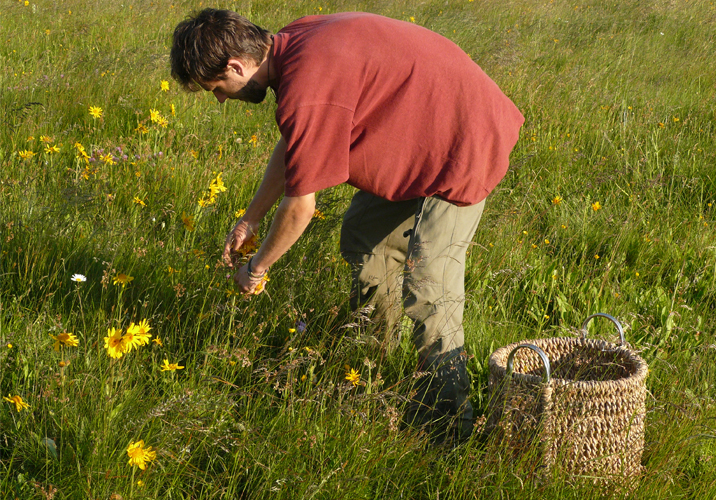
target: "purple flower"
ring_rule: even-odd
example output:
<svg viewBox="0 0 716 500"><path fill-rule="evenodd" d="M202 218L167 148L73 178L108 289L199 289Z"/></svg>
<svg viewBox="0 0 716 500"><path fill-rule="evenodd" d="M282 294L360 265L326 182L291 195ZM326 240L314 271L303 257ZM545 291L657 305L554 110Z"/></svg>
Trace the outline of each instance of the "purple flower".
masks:
<svg viewBox="0 0 716 500"><path fill-rule="evenodd" d="M306 324L304 321L298 320L295 325L296 331L298 333L303 333L306 329Z"/></svg>

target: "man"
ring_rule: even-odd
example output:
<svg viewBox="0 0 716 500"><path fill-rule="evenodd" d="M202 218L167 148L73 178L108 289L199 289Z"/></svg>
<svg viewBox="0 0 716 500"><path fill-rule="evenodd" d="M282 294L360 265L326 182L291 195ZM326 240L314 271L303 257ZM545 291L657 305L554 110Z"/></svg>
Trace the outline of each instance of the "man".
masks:
<svg viewBox="0 0 716 500"><path fill-rule="evenodd" d="M263 217L283 194L268 234L259 251L233 277L242 292L253 293L269 267L283 255L305 230L315 210L315 192L346 182L359 189L345 215L341 235L341 253L353 267L352 307L374 303L377 315L388 330L394 328L403 312L414 322L413 340L419 353L418 371L428 373L420 381L404 418L408 424L426 425L436 441L467 438L473 429L462 325L465 255L481 217L485 198L507 172L509 157L524 119L516 107L466 54L450 40L417 25L365 13L348 13L300 18L273 35L233 12L206 9L176 26L171 54L172 76L187 89L212 91L221 104L228 98L261 103L269 86L277 93L276 120L281 133L262 182L249 207L225 240L224 259L231 266L231 256L256 232Z"/></svg>

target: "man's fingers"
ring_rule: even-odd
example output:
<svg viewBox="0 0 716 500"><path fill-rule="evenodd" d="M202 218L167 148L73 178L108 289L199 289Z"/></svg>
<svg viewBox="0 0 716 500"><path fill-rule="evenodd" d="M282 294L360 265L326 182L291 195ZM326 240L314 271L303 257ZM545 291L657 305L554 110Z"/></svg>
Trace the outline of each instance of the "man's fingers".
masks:
<svg viewBox="0 0 716 500"><path fill-rule="evenodd" d="M222 256L223 262L229 267L233 267L233 264L231 256L233 239L233 234L230 233L226 240L224 250Z"/></svg>

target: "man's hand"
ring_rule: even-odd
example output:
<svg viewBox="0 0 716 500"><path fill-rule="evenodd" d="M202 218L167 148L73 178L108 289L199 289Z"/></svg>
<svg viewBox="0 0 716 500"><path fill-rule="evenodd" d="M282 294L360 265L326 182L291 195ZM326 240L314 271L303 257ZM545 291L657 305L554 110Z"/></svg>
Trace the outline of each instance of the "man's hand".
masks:
<svg viewBox="0 0 716 500"><path fill-rule="evenodd" d="M315 194L311 194L295 197L284 197L277 210L269 232L261 247L252 258L252 272L257 277L251 278L248 273L248 265L242 266L234 276L234 282L243 294L260 293L265 281L263 274L276 261L293 245L309 224L315 211ZM242 247L236 243L237 238L242 238L242 243L246 241L248 230L242 229L241 220L227 238L227 242L224 254L224 260L231 259L232 249ZM238 237L233 234L239 232Z"/></svg>
<svg viewBox="0 0 716 500"><path fill-rule="evenodd" d="M244 265L234 274L233 278L236 285L242 293L246 294L257 295L261 293L265 290L265 282L269 280L266 275L258 278L251 278L248 273L248 265Z"/></svg>
<svg viewBox="0 0 716 500"><path fill-rule="evenodd" d="M255 237L258 229L255 225L251 224L243 219L240 219L226 238L224 250L222 257L225 264L230 268L234 268L234 257L240 251L243 246L255 245ZM247 252L253 250L255 248L246 248Z"/></svg>

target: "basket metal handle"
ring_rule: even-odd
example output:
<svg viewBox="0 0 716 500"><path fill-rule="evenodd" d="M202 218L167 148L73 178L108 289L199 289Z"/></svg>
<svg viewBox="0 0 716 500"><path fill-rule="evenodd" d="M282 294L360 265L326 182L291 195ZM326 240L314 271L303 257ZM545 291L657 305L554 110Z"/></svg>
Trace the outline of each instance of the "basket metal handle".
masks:
<svg viewBox="0 0 716 500"><path fill-rule="evenodd" d="M604 317L610 320L616 327L619 333L620 337L620 345L623 346L625 345L625 337L623 328L619 321L615 318L608 314L604 313L595 313L586 318L582 325L581 334L581 338L584 339L586 338L587 330L587 326L591 319L598 317Z"/></svg>
<svg viewBox="0 0 716 500"><path fill-rule="evenodd" d="M522 348L527 348L532 350L539 355L543 363L545 370L543 377L543 382L548 383L551 377L550 372L551 369L549 359L543 350L533 344L521 344L513 349L508 356L506 370L506 377L509 379L513 371L513 362L516 351Z"/></svg>

